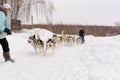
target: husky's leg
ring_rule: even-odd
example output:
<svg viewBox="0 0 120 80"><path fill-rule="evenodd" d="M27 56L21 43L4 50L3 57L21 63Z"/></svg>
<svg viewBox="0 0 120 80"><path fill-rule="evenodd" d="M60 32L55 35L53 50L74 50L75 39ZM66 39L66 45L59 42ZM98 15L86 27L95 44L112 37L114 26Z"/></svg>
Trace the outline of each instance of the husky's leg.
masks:
<svg viewBox="0 0 120 80"><path fill-rule="evenodd" d="M53 46L52 49L52 53L55 54L55 46Z"/></svg>
<svg viewBox="0 0 120 80"><path fill-rule="evenodd" d="M40 55L42 52L40 48L39 46L39 50L38 48Z"/></svg>
<svg viewBox="0 0 120 80"><path fill-rule="evenodd" d="M44 50L44 57L46 55L47 49L47 45Z"/></svg>
<svg viewBox="0 0 120 80"><path fill-rule="evenodd" d="M38 48L34 47L35 52L38 53L37 50L37 49Z"/></svg>
<svg viewBox="0 0 120 80"><path fill-rule="evenodd" d="M43 46L41 50L44 55L45 55L46 52Z"/></svg>

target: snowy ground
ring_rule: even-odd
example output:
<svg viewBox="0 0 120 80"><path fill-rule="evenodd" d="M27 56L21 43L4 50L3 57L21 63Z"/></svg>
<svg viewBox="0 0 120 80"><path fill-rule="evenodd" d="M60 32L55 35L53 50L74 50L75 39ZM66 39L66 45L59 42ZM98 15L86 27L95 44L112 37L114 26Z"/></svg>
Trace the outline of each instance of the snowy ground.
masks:
<svg viewBox="0 0 120 80"><path fill-rule="evenodd" d="M0 46L0 80L120 80L120 52L119 54L120 48L120 36L106 37L99 37L89 36L85 36L85 40L86 40L85 44L81 45L75 45L72 47L60 47L56 49L55 54L54 56L51 52L52 51L47 52L46 56L44 56L41 54L36 54L33 48L30 44L27 43L27 40L30 34L32 33L39 32L40 35L44 40L48 38L52 33L48 31L41 29L35 29L31 30L23 30L22 33L13 33L13 35L7 36L7 38L9 42L11 51L11 55L13 59L17 62L13 63L10 62L4 63L4 60L2 56L2 50Z"/></svg>

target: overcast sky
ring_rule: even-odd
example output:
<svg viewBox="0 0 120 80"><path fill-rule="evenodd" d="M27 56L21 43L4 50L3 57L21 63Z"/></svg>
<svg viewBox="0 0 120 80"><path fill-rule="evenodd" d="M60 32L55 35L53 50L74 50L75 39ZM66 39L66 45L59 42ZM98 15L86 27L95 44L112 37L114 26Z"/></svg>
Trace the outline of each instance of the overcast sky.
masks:
<svg viewBox="0 0 120 80"><path fill-rule="evenodd" d="M54 4L56 9L54 15L54 22L61 23L65 23L70 24L68 23L77 24L90 24L95 25L93 24L102 25L114 25L114 22L119 21L120 21L120 0L53 0Z"/></svg>

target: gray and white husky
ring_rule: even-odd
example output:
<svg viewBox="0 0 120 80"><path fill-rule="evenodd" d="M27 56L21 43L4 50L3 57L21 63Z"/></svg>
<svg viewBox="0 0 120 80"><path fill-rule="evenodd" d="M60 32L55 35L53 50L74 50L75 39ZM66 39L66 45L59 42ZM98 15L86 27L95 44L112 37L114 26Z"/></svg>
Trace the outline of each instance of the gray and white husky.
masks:
<svg viewBox="0 0 120 80"><path fill-rule="evenodd" d="M37 54L38 53L43 53L44 51L44 43L37 34L37 39L35 35L35 34L31 36L28 38L28 43L30 43L33 47Z"/></svg>

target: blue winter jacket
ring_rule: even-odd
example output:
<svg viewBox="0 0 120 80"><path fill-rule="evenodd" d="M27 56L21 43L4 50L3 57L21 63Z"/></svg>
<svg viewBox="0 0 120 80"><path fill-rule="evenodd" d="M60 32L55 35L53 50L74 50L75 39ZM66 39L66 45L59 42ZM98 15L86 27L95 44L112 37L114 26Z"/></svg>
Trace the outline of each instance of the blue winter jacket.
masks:
<svg viewBox="0 0 120 80"><path fill-rule="evenodd" d="M8 23L7 17L3 11L0 11L0 39L2 39L6 37L7 33L4 32L4 30L7 26L7 21Z"/></svg>

